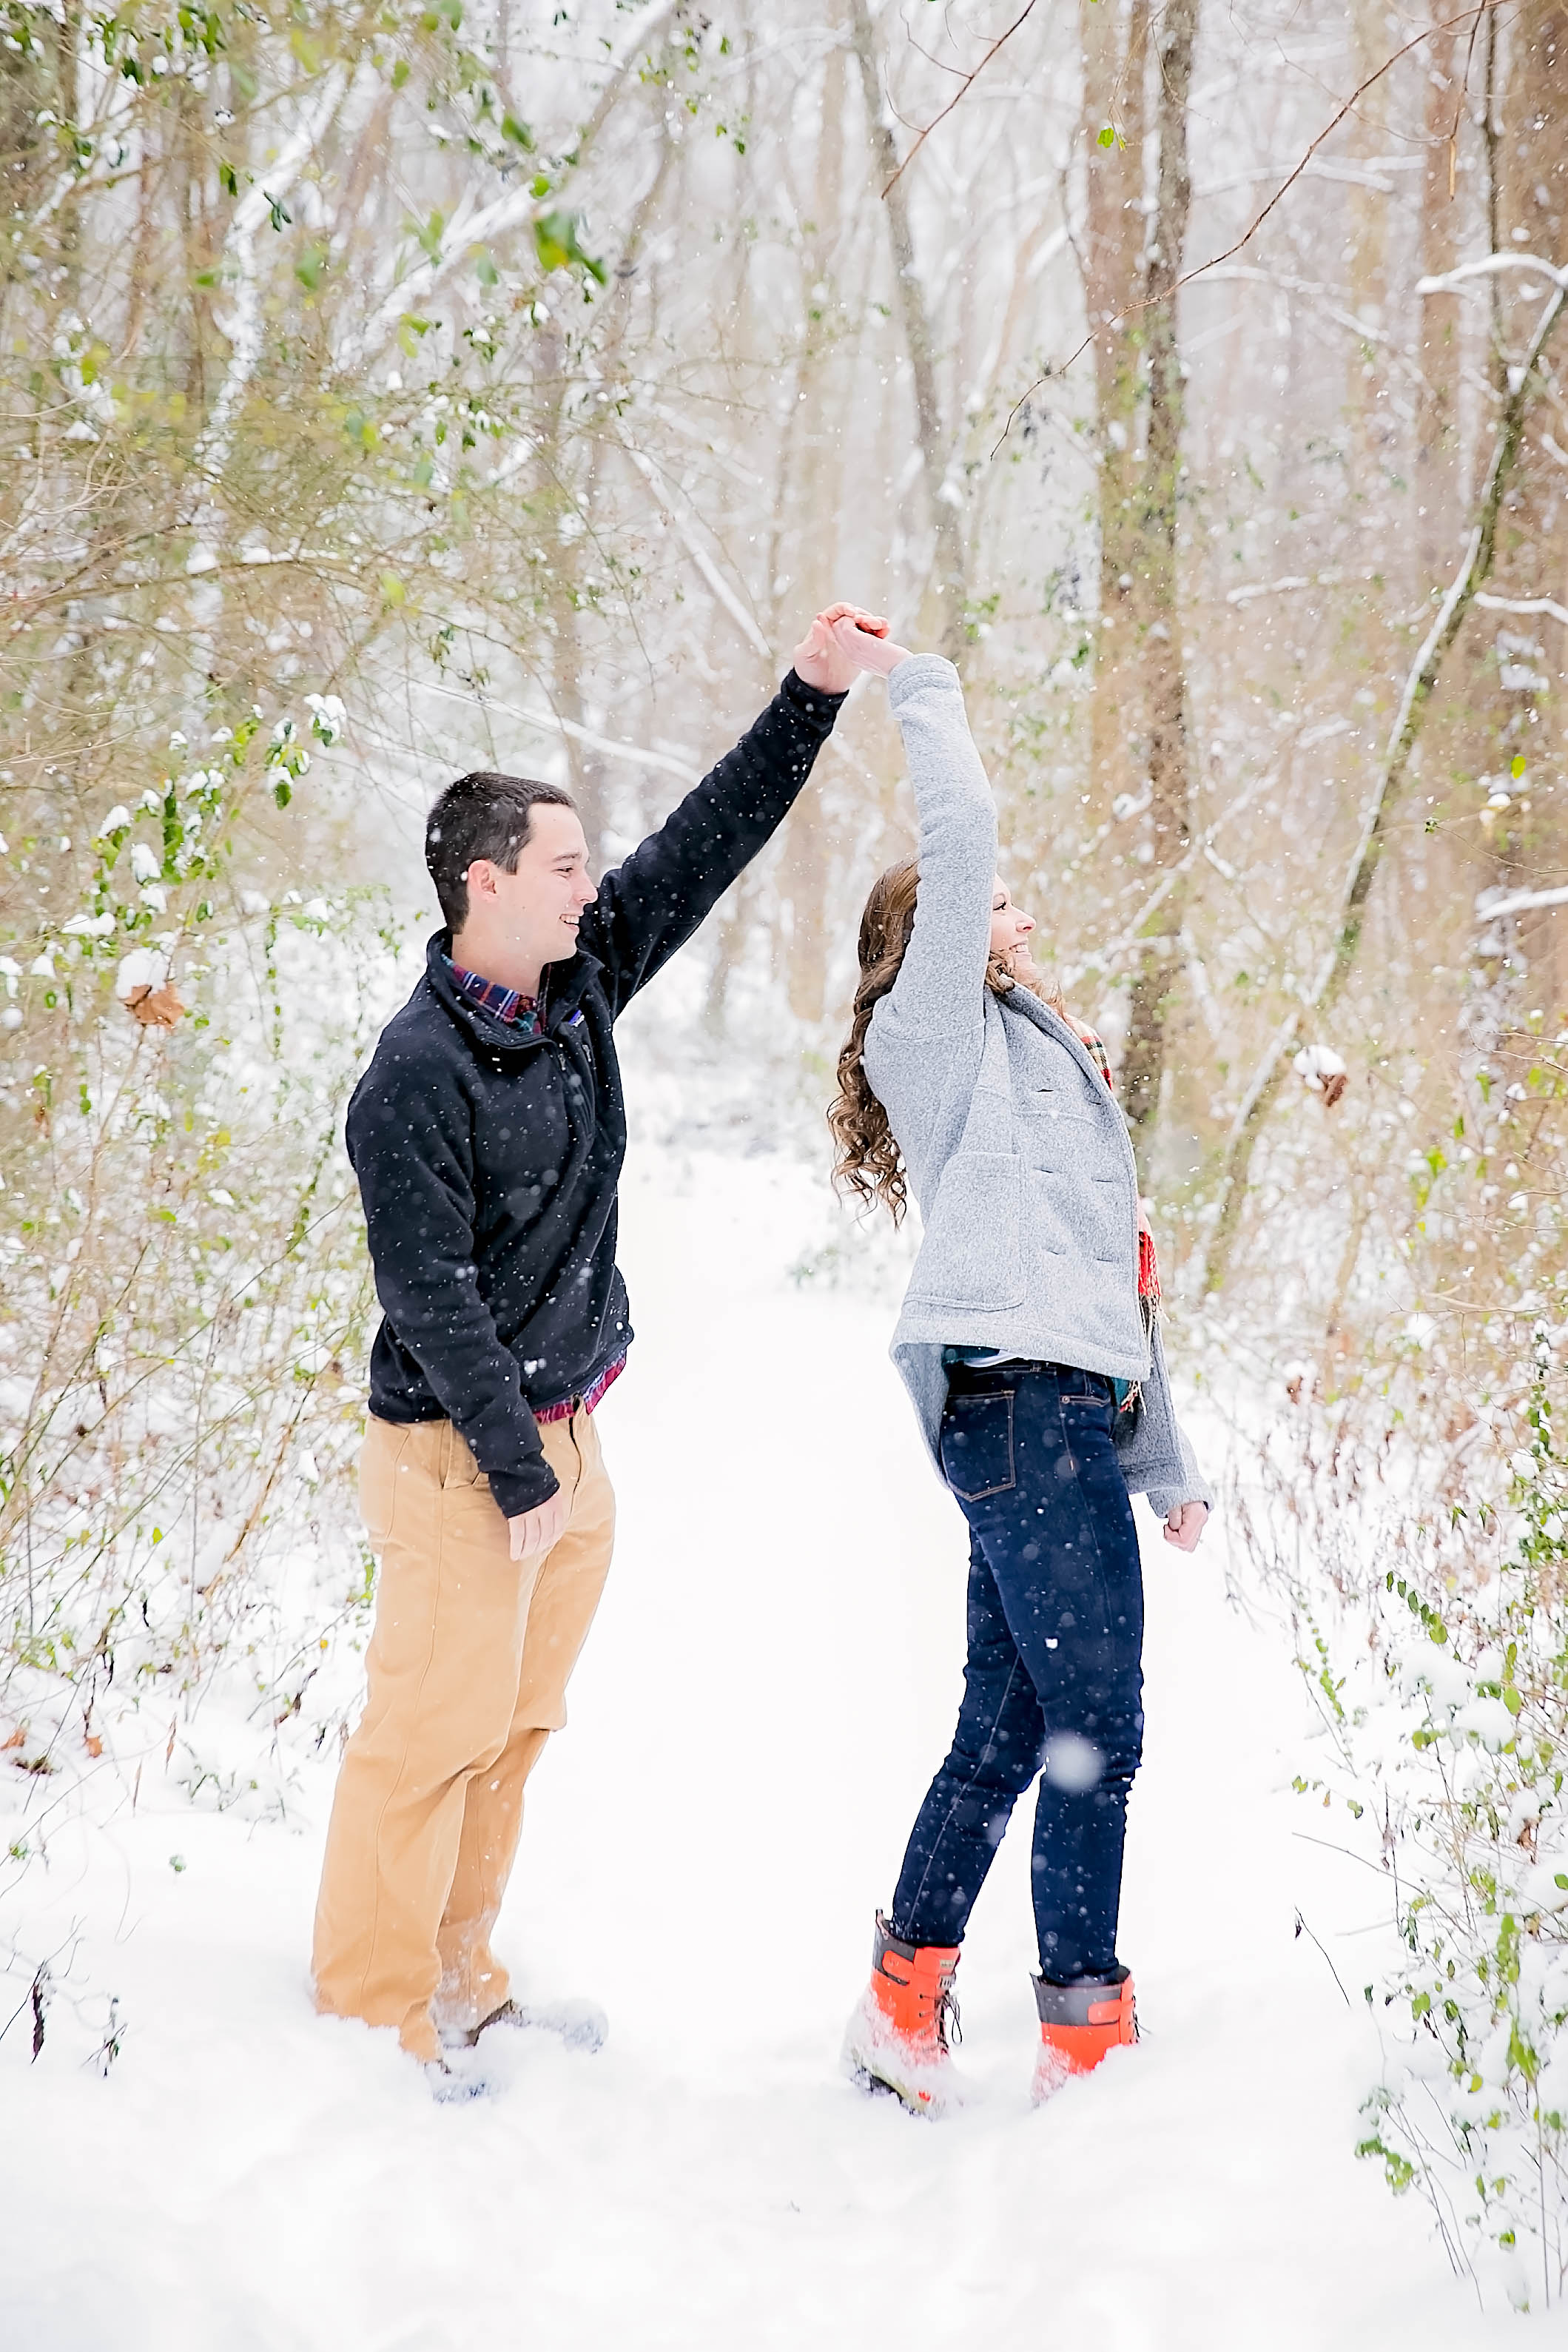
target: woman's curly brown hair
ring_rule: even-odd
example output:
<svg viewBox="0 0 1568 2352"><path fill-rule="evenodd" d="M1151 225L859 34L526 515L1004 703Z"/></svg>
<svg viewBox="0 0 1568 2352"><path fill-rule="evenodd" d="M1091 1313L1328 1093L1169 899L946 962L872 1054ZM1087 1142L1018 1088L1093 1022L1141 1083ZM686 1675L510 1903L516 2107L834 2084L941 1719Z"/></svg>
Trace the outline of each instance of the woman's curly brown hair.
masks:
<svg viewBox="0 0 1568 2352"><path fill-rule="evenodd" d="M841 1190L855 1192L868 1206L881 1201L897 1226L909 1207L904 1162L883 1107L865 1077L862 1049L876 1005L894 987L913 934L917 900L918 869L915 859L905 859L886 869L871 887L862 915L858 947L861 977L853 998L851 1028L837 1064L839 1090L826 1114L835 1144L834 1182ZM984 983L999 996L1025 985L1062 1013L1066 1012L1059 994L1016 977L1000 957L989 957Z"/></svg>

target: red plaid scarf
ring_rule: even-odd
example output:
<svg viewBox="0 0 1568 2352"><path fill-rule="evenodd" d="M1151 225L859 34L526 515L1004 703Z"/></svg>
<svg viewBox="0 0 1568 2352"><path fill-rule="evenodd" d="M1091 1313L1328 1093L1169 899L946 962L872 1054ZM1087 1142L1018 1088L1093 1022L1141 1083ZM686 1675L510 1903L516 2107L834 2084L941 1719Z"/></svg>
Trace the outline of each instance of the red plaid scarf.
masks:
<svg viewBox="0 0 1568 2352"><path fill-rule="evenodd" d="M1145 1302L1151 1317L1157 1308L1161 1294L1155 1243L1148 1228L1140 1222L1138 1286L1140 1299ZM1094 1032L1067 1016L1113 1095L1114 1081L1107 1052L1101 1038Z"/></svg>

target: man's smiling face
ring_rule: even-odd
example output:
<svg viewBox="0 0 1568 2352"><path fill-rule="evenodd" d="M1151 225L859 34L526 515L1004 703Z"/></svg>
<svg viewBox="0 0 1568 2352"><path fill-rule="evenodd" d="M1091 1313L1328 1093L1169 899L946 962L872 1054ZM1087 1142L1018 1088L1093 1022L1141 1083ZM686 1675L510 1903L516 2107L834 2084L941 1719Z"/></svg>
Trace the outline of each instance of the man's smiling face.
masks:
<svg viewBox="0 0 1568 2352"><path fill-rule="evenodd" d="M481 924L488 936L504 939L509 950L530 966L567 961L575 953L581 916L597 894L588 873L588 847L577 812L558 804L536 803L528 813L528 837L519 853L515 873L486 859L476 859L468 868L469 927Z"/></svg>

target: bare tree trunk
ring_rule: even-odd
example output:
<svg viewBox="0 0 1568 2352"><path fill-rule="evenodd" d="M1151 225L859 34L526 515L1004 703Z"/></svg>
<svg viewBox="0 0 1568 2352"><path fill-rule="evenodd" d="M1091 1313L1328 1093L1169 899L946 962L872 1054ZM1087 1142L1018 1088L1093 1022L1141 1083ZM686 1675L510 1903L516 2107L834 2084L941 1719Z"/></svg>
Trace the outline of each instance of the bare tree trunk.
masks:
<svg viewBox="0 0 1568 2352"><path fill-rule="evenodd" d="M1545 613L1478 612L1457 648L1438 756L1427 764L1433 780L1444 773L1502 788L1513 795L1508 807L1486 806L1475 826L1461 826L1450 856L1451 887L1474 904L1489 890L1511 892L1562 881L1568 873L1568 835L1552 784L1565 741L1559 699L1547 687L1563 649L1560 625ZM1537 0L1512 18L1506 41L1483 50L1482 212L1489 246L1497 253L1559 260L1568 252L1563 224L1568 206L1568 96L1561 80L1568 57L1568 14L1561 0ZM1536 910L1468 923L1459 1075L1465 1080L1503 1048L1531 1006L1561 1006L1568 985L1568 935L1556 910ZM1563 603L1568 582L1568 486L1541 432L1527 435L1505 497L1489 593L1507 604ZM1539 293L1511 272L1494 275L1489 289L1489 375L1499 398L1506 397L1509 348L1517 348L1539 309Z"/></svg>
<svg viewBox="0 0 1568 2352"><path fill-rule="evenodd" d="M52 177L62 168L59 154L42 123L39 100L47 96L56 120L73 120L77 110L71 82L74 68L74 11L64 23L43 8L28 23L29 52L14 42L0 47L0 168L5 173L4 214L25 218L41 205ZM20 279L16 265L8 258L0 271L0 305L5 304L5 289Z"/></svg>
<svg viewBox="0 0 1568 2352"><path fill-rule="evenodd" d="M1083 135L1088 157L1083 263L1085 308L1092 343L1098 404L1100 561L1099 630L1091 717L1091 768L1097 818L1104 822L1118 797L1136 798L1142 773L1134 598L1137 530L1133 503L1142 323L1124 317L1140 297L1144 226L1142 203L1148 0L1083 0L1081 16L1084 77ZM1119 137L1107 147L1099 145L1102 131L1113 121Z"/></svg>
<svg viewBox="0 0 1568 2352"><path fill-rule="evenodd" d="M831 282L833 254L841 225L843 172L845 66L841 52L827 60L811 210L817 226L801 256L807 317L792 415L800 459L780 505L786 516L778 541L782 562L772 576L788 575L787 598L803 614L832 592L840 535L840 462L827 363L833 332L814 290ZM781 845L781 879L791 914L784 960L790 1008L800 1019L815 1024L824 1016L828 956L828 894L838 846L829 812L822 763L800 794ZM775 610L775 636L779 633L783 612Z"/></svg>
<svg viewBox="0 0 1568 2352"><path fill-rule="evenodd" d="M1418 593L1448 569L1463 528L1458 407L1461 337L1460 295L1448 292L1422 297L1416 355L1421 368L1415 435ZM1458 73L1463 62L1453 35L1441 35L1431 43L1426 111L1426 146L1422 199L1422 277L1440 277L1456 266L1463 212L1458 196L1457 157L1449 138L1462 102Z"/></svg>
<svg viewBox="0 0 1568 2352"><path fill-rule="evenodd" d="M1494 254L1501 249L1501 214L1503 192L1501 142L1499 34L1500 11L1492 7L1487 11L1483 37L1484 69L1481 127L1487 159L1485 188L1488 212L1488 249ZM1493 278L1489 290L1491 324L1490 369L1493 384L1500 398L1506 392L1506 364L1503 341L1503 286L1500 278Z"/></svg>
<svg viewBox="0 0 1568 2352"><path fill-rule="evenodd" d="M893 129L883 102L873 26L867 0L852 0L852 37L859 66L874 169L884 190L898 310L913 377L916 429L934 529L936 554L931 591L938 603L941 651L958 660L966 642L966 559L956 497L947 478L952 440L944 425L936 373L932 325L917 269L904 179L893 180L900 163Z"/></svg>
<svg viewBox="0 0 1568 2352"><path fill-rule="evenodd" d="M1389 443L1391 422L1381 383L1376 337L1388 320L1387 213L1390 199L1385 190L1354 180L1343 191L1347 225L1345 289L1349 312L1372 331L1369 337L1349 336L1344 348L1345 462L1350 520L1370 550L1377 545L1385 525L1391 472ZM1362 163L1387 151L1388 84L1380 80L1359 101L1350 131L1349 151ZM1354 80L1364 81L1388 53L1383 21L1372 9L1350 11Z"/></svg>
<svg viewBox="0 0 1568 2352"><path fill-rule="evenodd" d="M1542 314L1523 363L1514 373L1464 558L1406 679L1396 723L1378 776L1360 848L1337 913L1334 933L1316 980L1302 1006L1282 1023L1252 1079L1232 1131L1219 1209L1208 1254L1206 1281L1210 1291L1223 1285L1237 1234L1256 1144L1282 1083L1291 1049L1304 1035L1309 1019L1323 1020L1338 1002L1359 956L1367 904L1436 686L1458 633L1494 568L1504 496L1512 485L1523 442L1526 414L1541 388L1540 362L1568 299L1561 290Z"/></svg>
<svg viewBox="0 0 1568 2352"><path fill-rule="evenodd" d="M1560 806L1562 761L1568 746L1568 719L1550 684L1568 656L1568 631L1546 614L1489 613L1481 658L1471 667L1488 719L1486 764L1516 796L1490 828L1496 885L1509 888L1560 883L1568 877L1568 821ZM1505 89L1500 93L1495 229L1499 250L1534 254L1561 267L1568 262L1568 0L1526 0L1509 28ZM1505 600L1527 605L1542 598L1568 606L1568 476L1536 432L1525 438L1507 496L1491 587ZM1568 935L1559 912L1534 910L1511 922L1513 1020L1529 1008L1568 1004ZM1539 309L1539 289L1525 293L1514 277L1496 279L1503 344L1518 348L1522 328ZM1541 681L1534 688L1502 685L1504 668ZM1563 438L1563 404L1558 388L1556 438ZM1511 772L1516 757L1525 763L1517 781Z"/></svg>
<svg viewBox="0 0 1568 2352"><path fill-rule="evenodd" d="M1190 779L1186 672L1178 575L1179 500L1184 408L1175 289L1181 269L1191 194L1186 125L1197 21L1197 0L1169 0L1157 42L1159 156L1154 247L1149 257L1146 325L1150 413L1138 530L1136 598L1148 765L1149 806L1145 822L1156 869L1180 865L1189 845ZM1147 1148L1156 1119L1166 1058L1169 1013L1180 972L1184 887L1178 879L1154 919L1161 944L1144 948L1134 971L1122 1077L1122 1098L1136 1136Z"/></svg>

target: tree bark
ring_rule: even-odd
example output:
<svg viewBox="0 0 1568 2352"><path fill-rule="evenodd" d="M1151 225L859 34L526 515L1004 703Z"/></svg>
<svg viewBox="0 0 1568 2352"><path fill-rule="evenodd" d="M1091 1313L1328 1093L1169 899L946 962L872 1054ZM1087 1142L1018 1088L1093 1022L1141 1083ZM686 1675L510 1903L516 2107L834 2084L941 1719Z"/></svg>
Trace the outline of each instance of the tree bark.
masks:
<svg viewBox="0 0 1568 2352"><path fill-rule="evenodd" d="M936 542L930 593L937 604L941 649L950 659L960 659L966 642L967 560L956 495L947 478L952 443L944 423L935 365L933 328L916 265L905 178L894 179L900 158L883 97L874 29L867 0L852 0L852 38L859 67L873 164L884 196L894 272L895 299L913 378L916 431Z"/></svg>
<svg viewBox="0 0 1568 2352"><path fill-rule="evenodd" d="M1431 699L1448 655L1496 562L1500 517L1517 467L1542 355L1568 303L1562 290L1544 312L1508 395L1465 556L1409 675L1329 950L1304 1004L1283 1022L1252 1080L1232 1131L1218 1214L1207 1258L1206 1287L1220 1288L1228 1268L1257 1141L1284 1079L1291 1050L1305 1035L1308 1020L1326 1018L1343 992L1359 954L1366 906Z"/></svg>
<svg viewBox="0 0 1568 2352"><path fill-rule="evenodd" d="M1415 482L1417 510L1417 593L1448 569L1462 531L1463 516L1458 406L1462 326L1459 294L1448 292L1422 297L1416 352L1422 374L1417 390ZM1463 54L1450 33L1435 37L1431 45L1427 83L1421 224L1422 276L1434 278L1450 271L1458 258L1458 235L1464 215L1458 191L1457 156L1449 140L1460 108Z"/></svg>
<svg viewBox="0 0 1568 2352"><path fill-rule="evenodd" d="M1134 603L1137 537L1133 495L1143 321L1124 317L1141 297L1144 221L1142 203L1148 0L1082 0L1081 21L1084 81L1082 134L1087 153L1087 203L1082 260L1087 325L1092 335L1098 411L1099 511L1099 623L1091 715L1091 784L1096 822L1106 823L1118 798L1137 799L1142 774L1137 709L1138 664ZM1120 138L1105 148L1098 143L1105 126L1113 123Z"/></svg>
<svg viewBox="0 0 1568 2352"><path fill-rule="evenodd" d="M819 301L815 289L830 284L842 210L844 60L837 51L827 61L812 195L812 227L805 240L801 264L806 313L793 415L792 483L786 484L779 512L789 520L778 537L779 564L769 582L785 575L789 585L774 600L774 639L787 645L785 605L800 619L834 592L841 509L840 453L834 428L829 363L834 331L826 297ZM790 911L783 960L790 1008L800 1019L815 1024L825 1014L828 896L837 846L825 789L824 763L821 763L801 793L783 838L780 865L782 889Z"/></svg>
<svg viewBox="0 0 1568 2352"><path fill-rule="evenodd" d="M1197 23L1197 0L1169 0L1157 41L1159 156L1154 246L1149 257L1145 320L1149 404L1146 449L1138 513L1135 594L1149 796L1144 837L1152 846L1154 868L1179 866L1190 844L1190 778L1185 653L1178 574L1178 552L1184 404L1175 287L1180 277L1191 195L1186 125ZM1166 1060L1169 1016L1180 973L1184 887L1178 880L1155 919L1163 946L1144 948L1134 969L1122 1075L1122 1097L1136 1139L1147 1149L1155 1129Z"/></svg>
<svg viewBox="0 0 1568 2352"><path fill-rule="evenodd" d="M1486 678L1494 721L1495 768L1514 789L1516 803L1499 819L1493 840L1502 868L1497 879L1510 887L1560 883L1568 874L1568 814L1562 807L1562 789L1542 789L1563 774L1568 750L1568 716L1561 691L1503 691L1501 636L1514 638L1512 659L1547 681L1568 668L1568 631L1548 616L1520 616L1488 614ZM1499 248L1568 265L1568 0L1525 0L1511 27L1500 163ZM1568 473L1546 447L1542 432L1531 432L1523 442L1503 506L1492 586L1521 603L1544 597L1568 607ZM1522 1007L1568 1005L1568 928L1558 912L1536 911L1513 918L1512 943L1521 973ZM1503 283L1503 320L1514 349L1540 306L1539 288L1526 294L1517 274ZM1560 374L1552 431L1559 444L1565 438ZM1511 763L1517 753L1527 762L1522 778L1513 785Z"/></svg>

